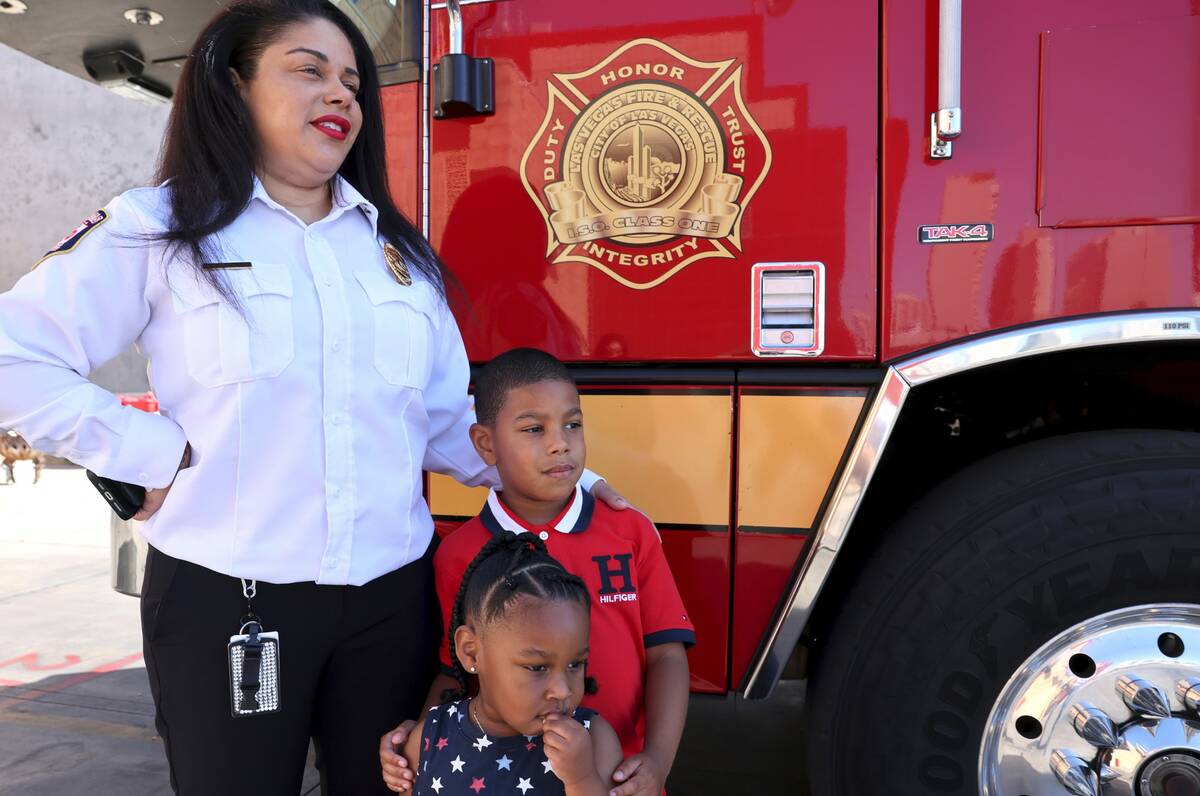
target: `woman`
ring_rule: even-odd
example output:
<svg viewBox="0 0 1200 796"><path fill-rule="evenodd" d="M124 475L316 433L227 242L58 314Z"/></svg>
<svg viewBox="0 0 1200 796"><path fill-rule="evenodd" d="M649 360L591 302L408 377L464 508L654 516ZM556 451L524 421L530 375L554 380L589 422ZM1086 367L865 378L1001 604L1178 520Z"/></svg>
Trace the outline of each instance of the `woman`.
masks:
<svg viewBox="0 0 1200 796"><path fill-rule="evenodd" d="M431 677L439 622L430 573L431 518L421 495L421 468L452 474L466 485L496 483L469 445L468 361L447 303L437 256L388 199L379 90L370 48L352 23L325 0L235 0L200 35L182 74L164 148L159 187L129 191L87 220L0 301L0 425L103 476L148 489L139 517L151 546L141 601L145 658L176 793L298 794L310 736L315 740L326 794L386 793L375 757L378 736L419 709ZM128 409L83 376L134 341L149 358L161 416ZM251 612L278 638L280 710L262 714L270 672L231 682L229 642ZM602 484L598 496L619 508L625 502Z"/></svg>

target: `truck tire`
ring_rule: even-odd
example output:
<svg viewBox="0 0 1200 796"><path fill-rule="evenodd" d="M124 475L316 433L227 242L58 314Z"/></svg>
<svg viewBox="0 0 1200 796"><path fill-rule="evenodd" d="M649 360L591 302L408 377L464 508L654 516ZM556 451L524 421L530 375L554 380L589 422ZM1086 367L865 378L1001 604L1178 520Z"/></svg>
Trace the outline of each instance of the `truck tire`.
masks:
<svg viewBox="0 0 1200 796"><path fill-rule="evenodd" d="M965 469L921 498L883 537L826 632L828 643L816 654L809 684L809 767L814 796L930 795L1045 796L1049 794L1200 794L1200 578L1200 434L1157 430L1119 430L1076 434L1034 442L993 455Z"/></svg>

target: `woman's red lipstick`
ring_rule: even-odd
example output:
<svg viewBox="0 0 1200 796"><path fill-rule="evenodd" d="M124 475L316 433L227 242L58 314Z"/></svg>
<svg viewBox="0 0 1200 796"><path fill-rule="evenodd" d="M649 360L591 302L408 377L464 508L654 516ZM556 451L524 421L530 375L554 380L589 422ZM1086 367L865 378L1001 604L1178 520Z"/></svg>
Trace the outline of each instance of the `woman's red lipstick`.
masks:
<svg viewBox="0 0 1200 796"><path fill-rule="evenodd" d="M351 129L351 125L348 119L335 115L325 115L312 121L310 124L323 133L337 140L341 141L346 139Z"/></svg>

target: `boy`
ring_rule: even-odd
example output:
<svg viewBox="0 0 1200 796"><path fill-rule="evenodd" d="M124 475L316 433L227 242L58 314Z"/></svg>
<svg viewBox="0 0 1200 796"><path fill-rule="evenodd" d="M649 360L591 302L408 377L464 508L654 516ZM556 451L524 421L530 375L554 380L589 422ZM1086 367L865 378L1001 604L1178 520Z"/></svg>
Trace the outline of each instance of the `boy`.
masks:
<svg viewBox="0 0 1200 796"><path fill-rule="evenodd" d="M566 367L548 353L529 348L512 350L495 358L479 373L475 393L477 423L471 427L471 439L483 460L498 469L503 491L490 493L481 514L445 538L436 553L434 563L438 597L447 620L466 567L493 534L533 533L544 541L551 555L584 580L592 594L589 674L598 681L599 691L582 702L608 719L619 736L626 758L614 774L617 796L659 796L674 759L686 716L689 678L685 647L694 644L694 629L684 610L653 524L638 511L613 511L578 486L586 455L579 394ZM431 688L426 706L438 703L443 690L454 689L448 640L442 641L441 672ZM380 741L385 780L396 765L391 732Z"/></svg>

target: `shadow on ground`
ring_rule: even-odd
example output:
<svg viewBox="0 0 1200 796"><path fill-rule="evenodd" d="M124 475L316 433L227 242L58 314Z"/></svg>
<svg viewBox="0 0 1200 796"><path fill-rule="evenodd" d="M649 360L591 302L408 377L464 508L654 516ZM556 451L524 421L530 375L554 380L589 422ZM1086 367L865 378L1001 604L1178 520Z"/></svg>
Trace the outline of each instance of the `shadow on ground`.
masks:
<svg viewBox="0 0 1200 796"><path fill-rule="evenodd" d="M29 684L0 688L0 796L95 796L109 793L124 796L168 796L170 792L165 757L153 724L153 710L144 667L111 672L57 675ZM783 683L772 701L752 704L733 697L696 697L692 700L687 731L668 788L669 796L706 796L729 793L805 794L802 766L796 764L802 750L800 711L803 699L803 683ZM320 791L311 756L302 792L306 796Z"/></svg>
<svg viewBox="0 0 1200 796"><path fill-rule="evenodd" d="M669 796L714 796L728 794L769 794L773 796L808 796L809 792L805 779L805 751L802 714L804 703L805 683L801 681L783 681L770 700L750 702L731 695L723 696L695 695L690 702L687 728L667 788Z"/></svg>
<svg viewBox="0 0 1200 796"><path fill-rule="evenodd" d="M103 674L87 673L52 676L30 684L0 688L0 796L168 796L171 792L161 740L156 734L145 668L131 668ZM318 792L318 778L310 763L302 794Z"/></svg>

